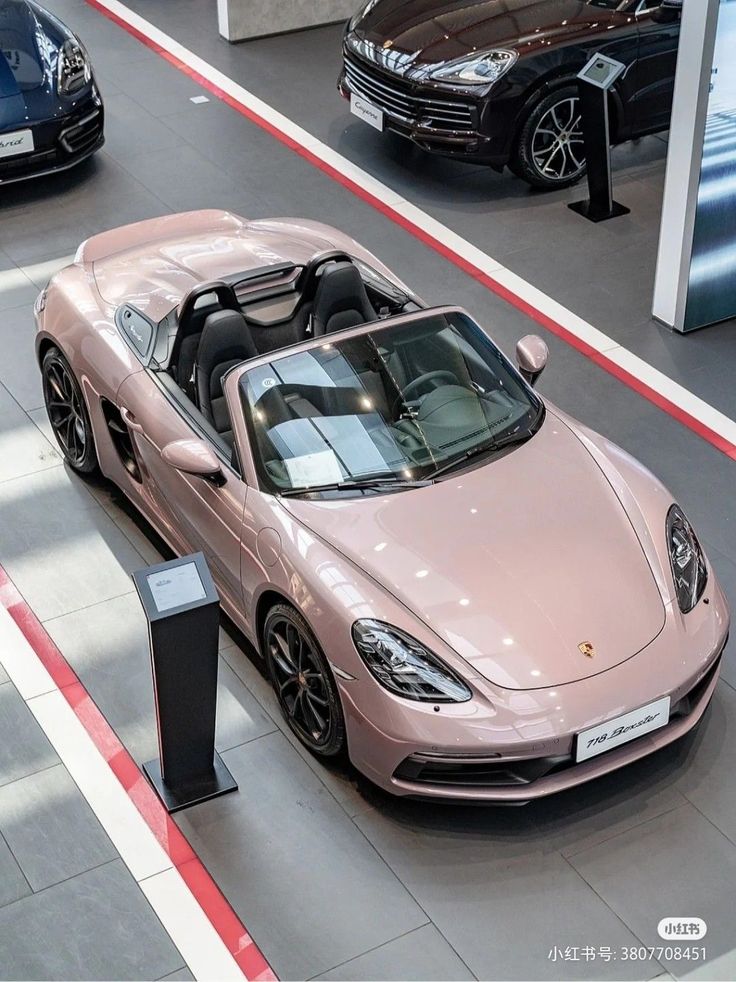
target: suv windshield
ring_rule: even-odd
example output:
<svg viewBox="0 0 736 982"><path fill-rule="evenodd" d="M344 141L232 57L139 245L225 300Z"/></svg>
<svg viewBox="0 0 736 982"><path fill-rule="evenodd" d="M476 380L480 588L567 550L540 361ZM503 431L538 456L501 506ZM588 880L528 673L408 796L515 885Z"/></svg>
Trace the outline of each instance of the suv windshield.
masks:
<svg viewBox="0 0 736 982"><path fill-rule="evenodd" d="M394 325L384 320L375 329L343 340L325 338L322 344L284 355L242 374L241 391L259 475L265 490L290 493L311 489L354 490L362 484L372 491L429 479L478 454L522 441L535 433L544 412L541 401L485 334L468 316L459 312L433 313Z"/></svg>

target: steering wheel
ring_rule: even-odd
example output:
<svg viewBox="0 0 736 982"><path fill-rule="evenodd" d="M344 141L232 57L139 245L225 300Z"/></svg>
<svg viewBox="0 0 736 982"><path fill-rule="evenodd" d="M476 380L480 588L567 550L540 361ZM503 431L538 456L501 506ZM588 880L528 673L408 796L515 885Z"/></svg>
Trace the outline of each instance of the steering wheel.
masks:
<svg viewBox="0 0 736 982"><path fill-rule="evenodd" d="M428 385L430 391L440 387L442 383L458 385L458 378L453 372L445 370L436 370L424 374L413 380L402 389L394 404L394 414L399 405L403 402L405 404L409 402L412 395Z"/></svg>

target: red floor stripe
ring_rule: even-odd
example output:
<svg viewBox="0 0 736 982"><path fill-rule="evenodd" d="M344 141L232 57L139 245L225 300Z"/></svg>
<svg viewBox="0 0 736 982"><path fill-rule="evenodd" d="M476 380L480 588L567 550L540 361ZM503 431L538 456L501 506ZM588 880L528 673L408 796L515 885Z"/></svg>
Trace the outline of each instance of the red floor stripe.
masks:
<svg viewBox="0 0 736 982"><path fill-rule="evenodd" d="M86 0L87 3L207 90L334 180L482 284L489 290L525 314L624 384L732 459L736 459L735 445L579 338L562 325L481 270L437 239L294 140L278 128L196 71L96 0Z"/></svg>
<svg viewBox="0 0 736 982"><path fill-rule="evenodd" d="M186 883L194 897L247 978L251 980L276 980L275 975L264 957L178 826L168 814L147 780L125 748L75 673L4 570L0 565L0 602L15 622L61 692L99 751Z"/></svg>

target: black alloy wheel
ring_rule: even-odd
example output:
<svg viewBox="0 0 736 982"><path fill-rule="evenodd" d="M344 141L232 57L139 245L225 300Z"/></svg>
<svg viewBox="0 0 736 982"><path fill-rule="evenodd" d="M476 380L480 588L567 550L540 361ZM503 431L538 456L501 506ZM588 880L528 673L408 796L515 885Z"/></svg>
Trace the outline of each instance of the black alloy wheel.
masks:
<svg viewBox="0 0 736 982"><path fill-rule="evenodd" d="M286 604L277 604L268 614L263 629L263 648L272 684L282 711L290 727L302 743L313 753L322 757L336 757L345 750L345 725L339 695L328 663L304 618L293 608Z"/></svg>
<svg viewBox="0 0 736 982"><path fill-rule="evenodd" d="M575 184L585 174L586 166L582 119L577 88L570 85L553 91L539 101L528 116L521 130L512 169L516 174L533 186L547 190L564 188Z"/></svg>
<svg viewBox="0 0 736 982"><path fill-rule="evenodd" d="M81 474L90 474L96 471L98 466L93 434L82 391L67 361L57 348L50 348L42 360L42 385L47 414L56 438L66 460L73 469Z"/></svg>

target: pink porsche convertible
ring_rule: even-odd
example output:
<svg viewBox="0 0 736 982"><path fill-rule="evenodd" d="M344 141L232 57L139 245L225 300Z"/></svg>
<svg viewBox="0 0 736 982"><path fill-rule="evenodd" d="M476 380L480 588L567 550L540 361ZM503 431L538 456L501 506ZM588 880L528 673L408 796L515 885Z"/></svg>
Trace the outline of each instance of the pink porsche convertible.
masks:
<svg viewBox="0 0 736 982"><path fill-rule="evenodd" d="M248 221L226 212L204 211L147 221L96 236L81 244L74 263L54 276L37 301L37 350L50 422L69 466L84 475L98 468L123 491L177 553L205 552L226 612L262 654L283 714L299 740L319 757L347 754L359 771L392 794L511 803L528 801L603 775L674 741L698 724L713 694L729 626L728 606L688 519L666 489L629 455L540 398L533 386L548 357L544 342L533 336L519 341L516 368L466 312L455 306L429 308L373 255L334 228L299 219Z"/></svg>

